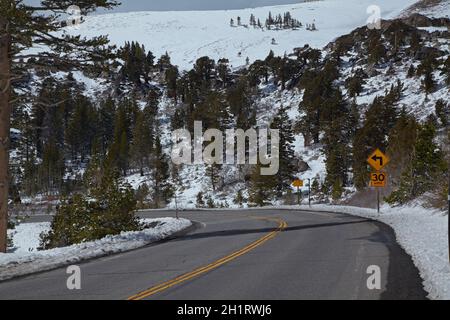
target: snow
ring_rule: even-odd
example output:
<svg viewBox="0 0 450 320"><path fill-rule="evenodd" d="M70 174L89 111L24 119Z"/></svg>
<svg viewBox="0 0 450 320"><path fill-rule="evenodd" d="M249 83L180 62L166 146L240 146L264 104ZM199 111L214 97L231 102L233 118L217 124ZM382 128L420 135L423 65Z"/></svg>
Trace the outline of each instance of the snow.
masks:
<svg viewBox="0 0 450 320"><path fill-rule="evenodd" d="M434 113L434 108L439 98L447 102L450 98L450 93L448 89L445 85L445 77L441 75L439 70L433 73L433 77L437 84L437 90L428 95L424 92L422 84L423 77L407 78L408 67L414 62L405 62L402 66L397 67L394 75L388 73L388 68L377 70L381 71L379 75L369 78L363 87L363 91L361 95L357 97L357 102L359 106L371 104L376 97L384 96L386 91L389 91L392 85L396 86L399 79L405 86L401 97L397 104L400 111L403 107L409 113L414 115L418 120L422 121L426 120L429 115ZM350 68L346 71L344 71L342 79L344 79L346 75L350 74ZM416 67L419 65L414 63Z"/></svg>
<svg viewBox="0 0 450 320"><path fill-rule="evenodd" d="M365 24L368 17L365 9L374 2L370 0L325 0L320 1L251 9L218 11L162 12L138 12L89 16L79 29L68 31L90 37L107 33L113 44L121 46L127 41L138 41L157 56L168 52L174 63L184 70L190 69L198 57L207 55L216 60L226 57L234 67L243 66L247 57L252 61L265 58L271 49L277 55L282 55L306 44L321 49L335 38ZM378 220L394 227L399 242L412 257L424 280L424 284L432 299L450 299L450 269L448 261L447 234L447 218L441 212L412 206L397 208L384 207L380 216L374 210L351 207L315 205L312 210L322 210L347 213ZM186 220L160 220L163 224L154 229L104 239L96 242L36 253L39 234L49 228L48 224L20 224L13 233L16 252L0 256L0 280L17 275L48 269L89 258L133 249L163 238L188 226L190 222ZM421 90L421 78L407 78L407 71L412 62L417 68L417 62L404 60L402 65L395 65L394 74L389 74L387 65L377 69L379 74L369 78L356 102L363 110L374 98L382 95L400 80L404 83L404 91L398 105L399 109L403 107L423 122L433 111L437 99L450 100L448 88L443 85L444 77L437 72L433 75L438 84L436 91L428 96ZM222 191L213 193L204 166L184 166L179 174L181 182L177 191L177 204L180 209L195 208L197 194L201 191L218 205L223 204L237 208L233 201L238 191L244 189L244 183L239 181L236 168L225 166L223 173L227 183ZM254 103L258 105L258 123L266 123L271 120L281 105L288 107L288 114L292 121L299 118L298 106L304 93L297 90L282 91L270 84L260 87L261 97ZM288 11L304 24L315 22L319 30L313 33L304 29L274 31L230 26L229 21L240 16L245 24L252 13L263 22L270 12L274 15ZM314 178L318 175L323 180L325 172L325 160L319 146L305 148L303 136L297 135L295 145L296 156L307 162L311 169L300 175L302 179ZM396 18L404 9L417 2L416 0L399 0L395 1L379 0L376 4L380 6L382 19ZM165 95L160 102L163 142L167 148L170 135L168 116L174 109L173 103ZM85 84L87 93L93 96L105 89L105 84L95 79L90 79L79 73L75 73L74 77ZM450 16L450 1L443 1L438 5L418 12L433 17ZM150 177L133 174L126 179L135 189L144 183L152 184ZM353 74L355 66L348 62L353 57L342 57L348 64L338 82L342 84L347 77ZM443 50L449 50L448 39L441 40L434 44ZM445 31L445 28L429 28L422 28L428 32ZM167 207L175 208L175 198ZM276 45L271 44L272 37L276 39Z"/></svg>
<svg viewBox="0 0 450 320"><path fill-rule="evenodd" d="M437 32L443 32L448 30L448 28L446 27L419 27L418 29L426 31L430 33Z"/></svg>
<svg viewBox="0 0 450 320"><path fill-rule="evenodd" d="M136 40L143 44L157 56L168 51L174 63L185 69L191 68L196 59L204 55L217 59L225 57L236 67L244 64L247 56L252 60L265 58L271 49L278 55L292 52L292 49L308 44L321 49L335 38L351 31L356 27L364 25L368 17L367 8L374 3L368 0L325 0L287 5L238 10L171 12L138 12L109 14L86 17L86 22L81 25L79 30L69 30L70 33L78 33L88 37L108 34L113 44L120 46L126 41ZM444 86L439 86L439 90L427 97L421 90L421 79L409 79L405 76L410 63L405 63L403 67L396 71L396 76L387 74L387 69L380 70L380 75L370 79L364 87L364 92L356 100L363 109L377 96L383 95L386 90L399 79L405 83L405 91L398 108L404 107L423 121L433 111L436 100L440 98L449 99L449 93ZM203 166L183 168L180 174L180 180L185 181L178 192L178 204L182 209L195 207L197 194L202 191L217 203L232 206L237 191L245 188L241 182L235 181L238 174L234 168L226 168L222 174L232 183L218 193L212 193L210 183ZM260 97L255 103L258 108L258 124L267 124L282 105L288 107L289 118L296 122L300 116L298 106L304 94L298 90L282 91L270 82L260 86ZM229 26L231 17L236 21L239 15L246 24L251 13L264 22L270 11L274 15L290 11L293 17L300 20L303 24L315 22L319 30L313 33L304 29L275 31ZM325 173L325 159L320 146L304 148L304 138L300 135L296 135L295 147L296 157L308 163L310 170L297 174L304 180L318 176L323 180ZM169 154L170 128L169 117L176 108L164 91L159 108L159 116L164 151ZM375 3L380 6L382 19L394 18L405 9L417 1L413 0L387 1L382 0ZM74 77L86 85L86 94L93 97L107 88L100 79L89 79L81 73L75 73ZM150 175L142 176L138 173L133 173L125 179L136 189L145 183L151 188L153 183ZM354 71L352 65L343 72L341 83ZM443 83L442 76L435 74L436 79ZM271 45L271 38L276 38L277 45ZM173 199L170 207L176 207ZM237 56L237 52L242 52L241 57Z"/></svg>
<svg viewBox="0 0 450 320"><path fill-rule="evenodd" d="M140 172L135 174L129 175L125 178L125 182L129 184L135 190L136 190L141 186L147 183L149 179L149 177L147 176L141 176Z"/></svg>
<svg viewBox="0 0 450 320"><path fill-rule="evenodd" d="M384 96L390 90L391 86L396 86L399 80L403 85L403 90L400 99L397 104L397 109L400 110L404 109L409 113L413 115L420 121L425 121L429 115L434 114L436 102L440 99L446 101L450 101L450 92L445 82L445 76L440 70L436 70L433 74L433 78L436 83L436 90L427 95L423 88L422 82L425 76L418 77L416 76L408 78L408 70L412 64L417 69L420 63L420 61L404 56L401 63L390 63L376 67L376 74L369 77L363 86L363 92L355 99L360 109L360 114L364 114L368 106L373 102L376 97ZM342 66L340 79L338 81L341 90L346 94L347 90L344 85L346 79L354 74L357 69L367 70L367 65L360 63L362 57L355 52L349 52L343 59L344 63ZM450 49L448 40L443 34L434 35L433 40L425 41L424 45L438 49L448 54ZM441 31L447 28L429 27L419 28L430 33L437 31ZM445 55L441 59L441 64L446 57Z"/></svg>
<svg viewBox="0 0 450 320"><path fill-rule="evenodd" d="M174 64L185 70L191 68L196 59L206 55L216 60L224 57L229 59L231 64L235 67L244 65L247 57L252 61L265 58L271 49L277 55L282 55L307 44L320 49L340 35L346 34L356 28L366 24L369 17L366 9L375 3L371 0L324 0L296 4L236 10L206 11L140 12L106 14L95 16L88 16L79 28L67 30L70 34L78 34L89 37L107 34L113 44L121 46L127 41L138 41L158 57L167 51L171 57ZM247 24L252 13L264 23L270 11L275 15L290 11L293 17L298 19L305 25L315 22L318 31L312 32L305 29L279 31L230 26L231 17L236 21L238 16L242 17L243 24ZM395 17L408 7L416 2L416 0L379 0L376 4L381 8L381 18L386 19ZM276 40L277 45L272 45L272 38Z"/></svg>
<svg viewBox="0 0 450 320"><path fill-rule="evenodd" d="M441 0L440 2L435 5L431 5L430 7L425 8L419 7L414 9L410 11L408 11L408 14L415 13L417 13L428 16L432 18L441 18L443 17L450 18L450 1L446 0Z"/></svg>
<svg viewBox="0 0 450 320"><path fill-rule="evenodd" d="M17 254L24 254L36 251L40 244L40 240L39 236L44 232L47 232L50 228L50 222L44 222L42 223L24 223L17 225L14 230L8 230L9 235L13 237L13 242L14 246L13 251Z"/></svg>
<svg viewBox="0 0 450 320"><path fill-rule="evenodd" d="M136 249L147 245L151 243L165 239L177 232L181 231L192 225L191 221L185 219L165 218L159 218L155 219L143 219L143 223L157 223L156 227L137 232L125 232L116 236L109 236L97 241L88 242L65 247L42 251L30 252L30 249L35 251L39 244L39 236L40 232L48 230L50 224L41 223L20 224L14 232L14 240L17 240L15 251L11 253L4 254L0 253L0 281L32 273L44 271L71 264L75 264L85 260Z"/></svg>

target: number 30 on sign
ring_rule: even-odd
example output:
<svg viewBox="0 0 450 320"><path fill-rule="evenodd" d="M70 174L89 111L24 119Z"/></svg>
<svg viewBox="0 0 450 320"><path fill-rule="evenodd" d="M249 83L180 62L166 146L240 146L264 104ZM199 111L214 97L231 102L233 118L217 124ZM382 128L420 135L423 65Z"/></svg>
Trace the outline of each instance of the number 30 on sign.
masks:
<svg viewBox="0 0 450 320"><path fill-rule="evenodd" d="M387 179L387 173L383 172L373 172L375 173L371 173L371 182L370 186L373 187L381 188L382 187L386 187Z"/></svg>

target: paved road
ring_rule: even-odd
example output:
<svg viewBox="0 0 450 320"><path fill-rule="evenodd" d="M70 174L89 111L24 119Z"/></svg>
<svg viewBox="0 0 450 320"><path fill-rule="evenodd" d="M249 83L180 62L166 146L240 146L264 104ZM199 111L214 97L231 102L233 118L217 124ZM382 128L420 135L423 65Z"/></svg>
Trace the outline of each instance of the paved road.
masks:
<svg viewBox="0 0 450 320"><path fill-rule="evenodd" d="M422 281L410 258L397 244L392 230L384 225L364 219L339 214L273 210L246 211L182 212L184 217L203 223L203 226L188 234L176 239L122 254L95 260L81 264L82 278L82 290L70 292L66 287L67 276L64 268L5 282L0 283L0 299L206 299L401 299L424 299L426 295L422 287ZM367 285L367 267L377 265L381 270L381 290L368 290ZM169 216L174 214L168 211L141 213L145 217Z"/></svg>

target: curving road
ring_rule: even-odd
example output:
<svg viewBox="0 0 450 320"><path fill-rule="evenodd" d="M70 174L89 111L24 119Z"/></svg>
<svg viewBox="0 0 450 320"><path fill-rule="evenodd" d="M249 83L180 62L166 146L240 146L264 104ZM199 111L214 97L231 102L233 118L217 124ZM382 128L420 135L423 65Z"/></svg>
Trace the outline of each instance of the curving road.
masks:
<svg viewBox="0 0 450 320"><path fill-rule="evenodd" d="M80 265L82 274L82 290L71 291L66 288L67 273L64 268L0 283L0 299L179 299L198 300L223 299L227 300L280 299L425 299L427 294L423 289L419 273L411 259L396 242L392 229L377 222L341 214L277 210L237 210L233 211L203 211L181 212L182 216L197 222L197 228L175 239L130 252L90 261ZM368 290L367 285L367 268L374 265L379 266L381 271L381 290ZM173 212L161 211L140 213L145 217L173 216ZM36 217L35 221L49 219L45 217Z"/></svg>

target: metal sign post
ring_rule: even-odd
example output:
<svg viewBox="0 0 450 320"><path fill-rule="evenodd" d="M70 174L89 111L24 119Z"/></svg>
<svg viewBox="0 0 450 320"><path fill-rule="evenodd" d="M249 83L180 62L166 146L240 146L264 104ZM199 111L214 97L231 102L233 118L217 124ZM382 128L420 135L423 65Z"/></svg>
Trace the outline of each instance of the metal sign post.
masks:
<svg viewBox="0 0 450 320"><path fill-rule="evenodd" d="M308 182L309 180L308 185L308 200L309 206L311 209L311 180L309 177Z"/></svg>
<svg viewBox="0 0 450 320"><path fill-rule="evenodd" d="M177 196L177 190L175 190L175 199L176 215L176 219L179 219L178 205Z"/></svg>
<svg viewBox="0 0 450 320"><path fill-rule="evenodd" d="M379 215L380 211L380 192L378 187L377 189L377 212Z"/></svg>
<svg viewBox="0 0 450 320"><path fill-rule="evenodd" d="M301 203L301 199L300 188L304 186L304 182L302 181L303 180L297 179L293 181L292 185L297 188L297 200L299 207Z"/></svg>

